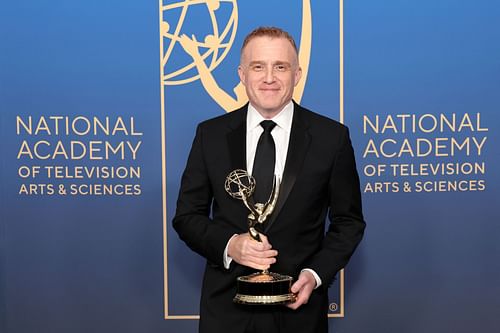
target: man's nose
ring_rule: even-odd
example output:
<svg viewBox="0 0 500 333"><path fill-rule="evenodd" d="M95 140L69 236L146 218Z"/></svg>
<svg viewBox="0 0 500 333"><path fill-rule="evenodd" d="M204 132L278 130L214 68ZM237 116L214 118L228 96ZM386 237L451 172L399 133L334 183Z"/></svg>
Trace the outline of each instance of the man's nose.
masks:
<svg viewBox="0 0 500 333"><path fill-rule="evenodd" d="M267 66L265 72L265 81L266 83L270 83L274 82L275 78L274 77L274 68L271 66Z"/></svg>

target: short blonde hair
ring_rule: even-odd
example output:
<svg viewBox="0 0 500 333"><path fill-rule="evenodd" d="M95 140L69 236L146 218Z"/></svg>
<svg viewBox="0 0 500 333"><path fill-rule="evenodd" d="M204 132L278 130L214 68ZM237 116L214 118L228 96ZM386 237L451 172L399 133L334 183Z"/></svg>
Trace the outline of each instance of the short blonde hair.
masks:
<svg viewBox="0 0 500 333"><path fill-rule="evenodd" d="M241 53L242 53L247 44L253 39L257 37L283 38L287 39L293 47L296 53L298 54L298 50L295 42L292 36L287 32L280 28L276 27L258 27L248 34L245 38L242 45L241 49Z"/></svg>

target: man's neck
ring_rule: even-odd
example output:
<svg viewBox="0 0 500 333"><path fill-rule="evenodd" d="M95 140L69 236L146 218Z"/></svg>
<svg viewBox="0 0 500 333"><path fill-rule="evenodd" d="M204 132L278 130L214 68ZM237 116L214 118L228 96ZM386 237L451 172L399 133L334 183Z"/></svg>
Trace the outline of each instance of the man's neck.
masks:
<svg viewBox="0 0 500 333"><path fill-rule="evenodd" d="M292 103L292 100L289 101L289 102L284 105L281 109L275 110L269 110L271 111L263 110L257 108L250 103L251 107L255 110L265 119L269 120L274 118L277 116Z"/></svg>

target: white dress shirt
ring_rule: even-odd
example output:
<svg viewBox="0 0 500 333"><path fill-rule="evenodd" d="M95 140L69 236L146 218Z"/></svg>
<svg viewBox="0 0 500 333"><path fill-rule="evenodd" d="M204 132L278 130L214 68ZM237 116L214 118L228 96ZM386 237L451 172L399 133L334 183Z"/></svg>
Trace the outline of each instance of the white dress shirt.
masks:
<svg viewBox="0 0 500 333"><path fill-rule="evenodd" d="M259 124L264 120L273 120L277 125L272 129L271 134L275 143L276 151L275 171L274 172L278 180L279 185L283 176L286 161L294 110L293 103L291 100L277 115L270 119L265 118L249 103L246 122L246 166L248 174L252 174L254 160L258 142L260 137L263 132L263 128ZM228 246L232 238L227 243L224 253L224 267L228 269L232 260L227 254ZM316 288L320 286L322 282L319 276L311 269L306 268L301 271L309 271L314 277L316 281Z"/></svg>
<svg viewBox="0 0 500 333"><path fill-rule="evenodd" d="M282 179L287 153L293 117L293 103L289 102L276 116L269 120L275 121L276 125L271 132L275 144L276 150L275 174L279 181ZM259 124L266 119L250 104L249 105L247 115L246 125L247 130L246 135L246 165L248 173L252 175L255 156L259 139L263 131L263 127Z"/></svg>

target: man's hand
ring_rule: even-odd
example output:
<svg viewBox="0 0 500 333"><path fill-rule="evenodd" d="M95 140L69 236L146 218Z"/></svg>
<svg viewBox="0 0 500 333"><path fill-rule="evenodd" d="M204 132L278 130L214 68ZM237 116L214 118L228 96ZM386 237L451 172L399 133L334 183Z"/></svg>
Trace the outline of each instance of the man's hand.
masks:
<svg viewBox="0 0 500 333"><path fill-rule="evenodd" d="M291 289L292 293L296 294L296 301L292 303L287 304L286 306L294 310L298 309L302 305L307 303L311 294L314 289L316 285L316 281L314 277L309 271L304 271L300 273L297 281L292 285Z"/></svg>
<svg viewBox="0 0 500 333"><path fill-rule="evenodd" d="M229 242L227 255L239 264L259 270L269 269L270 265L276 262L277 251L273 249L266 236L260 233L261 242L259 242L250 237L248 233L240 234L232 238Z"/></svg>

